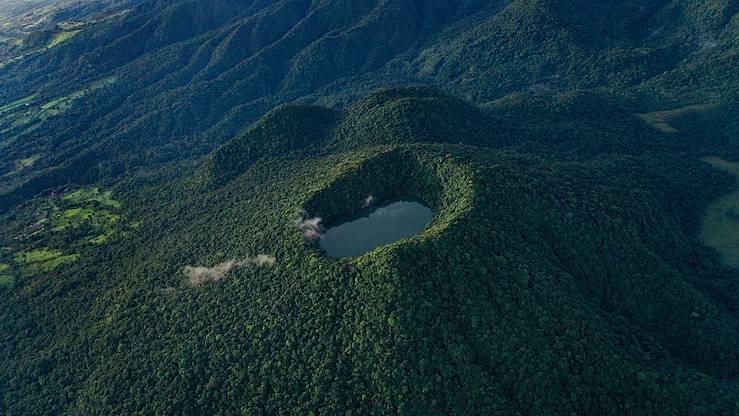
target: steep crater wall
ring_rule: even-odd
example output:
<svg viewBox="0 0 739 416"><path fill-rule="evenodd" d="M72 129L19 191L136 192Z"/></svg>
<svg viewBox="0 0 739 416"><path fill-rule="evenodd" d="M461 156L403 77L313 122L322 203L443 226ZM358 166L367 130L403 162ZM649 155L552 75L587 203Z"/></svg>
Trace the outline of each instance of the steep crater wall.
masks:
<svg viewBox="0 0 739 416"><path fill-rule="evenodd" d="M382 201L398 196L411 195L422 199L435 213L433 221L425 232L414 238L427 238L439 235L467 211L472 208L474 197L474 184L470 173L467 168L457 163L449 156L416 148L396 148L369 157L350 167L329 180L321 187L310 195L302 205L308 216L321 218L324 224L331 224L334 220L354 213L366 207L369 197L375 201Z"/></svg>

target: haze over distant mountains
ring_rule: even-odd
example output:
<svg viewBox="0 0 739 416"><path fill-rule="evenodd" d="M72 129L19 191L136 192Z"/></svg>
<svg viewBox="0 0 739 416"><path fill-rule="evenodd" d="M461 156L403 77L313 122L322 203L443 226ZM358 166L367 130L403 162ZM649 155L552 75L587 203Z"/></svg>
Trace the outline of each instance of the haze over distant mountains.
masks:
<svg viewBox="0 0 739 416"><path fill-rule="evenodd" d="M52 48L46 48L55 38L41 35L8 52L9 64L0 75L0 94L8 103L37 93L48 101L65 96L106 77L117 77L117 83L86 98L90 102L84 115L71 113L55 118L51 136L46 129L39 140L31 139L39 130L24 124L6 133L15 141L34 142L9 156L18 159L53 148L37 163L56 170L66 163L90 165L110 158L96 148L112 149L130 165L138 164L134 155L119 155L154 147L166 159L205 153L281 102L296 100L343 105L378 87L422 83L444 89L475 103L484 103L512 93L551 94L586 88L623 97L645 111L676 107L683 103L719 104L736 95L737 9L735 2L695 2L655 0L648 2L609 1L605 2L522 0L499 2L470 0L436 1L239 1L153 1L123 10L110 19L104 19ZM177 142L177 151L162 150ZM44 54L29 53L43 46Z"/></svg>

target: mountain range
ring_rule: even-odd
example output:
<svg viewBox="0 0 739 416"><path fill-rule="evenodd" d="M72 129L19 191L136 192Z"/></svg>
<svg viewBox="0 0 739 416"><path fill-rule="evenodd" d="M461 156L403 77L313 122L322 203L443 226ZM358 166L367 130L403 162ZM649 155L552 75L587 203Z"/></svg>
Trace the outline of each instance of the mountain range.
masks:
<svg viewBox="0 0 739 416"><path fill-rule="evenodd" d="M739 280L731 259L739 201L733 199L739 170L739 2L675 0L200 0L11 2L0 8L0 403L1 414L281 414L730 415L739 413ZM423 199L435 212L427 231L353 259L331 259L301 235L300 221L312 216L327 223L360 209L369 196L379 201L407 193ZM186 279L194 269L212 281L194 285ZM713 211L724 234L710 236Z"/></svg>

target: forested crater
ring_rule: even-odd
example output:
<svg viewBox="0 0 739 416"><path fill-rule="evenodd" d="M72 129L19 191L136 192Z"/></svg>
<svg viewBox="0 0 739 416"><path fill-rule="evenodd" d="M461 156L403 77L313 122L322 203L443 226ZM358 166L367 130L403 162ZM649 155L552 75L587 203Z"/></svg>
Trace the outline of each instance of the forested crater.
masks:
<svg viewBox="0 0 739 416"><path fill-rule="evenodd" d="M298 226L308 242L321 248L331 257L351 257L367 253L378 247L425 239L439 234L450 224L471 207L473 196L473 181L467 173L449 157L442 154L424 153L412 148L381 149L378 153L349 166L314 192L303 205L304 211ZM360 235L340 243L331 239L342 238L335 236L338 226L356 220L373 222L378 226L399 227L403 230L383 230L373 237L367 237L372 242L364 241ZM401 221L377 221L388 208L412 210L409 217ZM338 249L337 245L348 242L355 243L362 247L345 247ZM355 225L357 231L373 224Z"/></svg>

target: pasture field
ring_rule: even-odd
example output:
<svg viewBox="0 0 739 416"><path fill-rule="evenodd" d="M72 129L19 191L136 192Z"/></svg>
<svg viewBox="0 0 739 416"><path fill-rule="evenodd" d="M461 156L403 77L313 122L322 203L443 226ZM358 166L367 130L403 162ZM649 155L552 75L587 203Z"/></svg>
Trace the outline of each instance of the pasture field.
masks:
<svg viewBox="0 0 739 416"><path fill-rule="evenodd" d="M734 267L739 267L739 188L733 192L717 199L710 204L706 211L702 227L702 239L705 244L718 250L721 254L724 264ZM707 157L702 160L716 168L731 173L739 179L739 164L730 162L717 157Z"/></svg>

